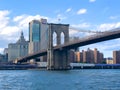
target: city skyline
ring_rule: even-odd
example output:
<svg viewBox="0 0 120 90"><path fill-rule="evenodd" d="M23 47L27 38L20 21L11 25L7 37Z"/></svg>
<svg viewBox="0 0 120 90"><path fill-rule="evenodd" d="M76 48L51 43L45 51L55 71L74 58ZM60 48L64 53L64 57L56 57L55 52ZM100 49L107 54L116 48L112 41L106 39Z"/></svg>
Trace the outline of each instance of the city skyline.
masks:
<svg viewBox="0 0 120 90"><path fill-rule="evenodd" d="M76 0L76 2L72 0L70 2L69 0L65 2L57 1L51 2L47 0L41 1L38 0L34 1L29 1L27 0L23 2L24 1L14 1L16 0L9 1L5 0L1 0L0 7L0 42L2 42L0 45L0 53L2 53L4 48L8 47L8 43L14 43L19 37L21 31L23 31L25 33L25 37L28 41L28 24L31 20L36 19L44 18L48 20L49 23L61 23L70 24L70 26L87 30L94 30L103 31L111 29L120 27L120 12L118 9L120 1L106 0ZM89 48L94 49L92 48L97 48L106 55L104 56L107 57L112 56L112 51L115 50L119 50L120 40L120 39L114 39L116 40L112 40L104 42L94 44L82 47L80 47L80 50Z"/></svg>

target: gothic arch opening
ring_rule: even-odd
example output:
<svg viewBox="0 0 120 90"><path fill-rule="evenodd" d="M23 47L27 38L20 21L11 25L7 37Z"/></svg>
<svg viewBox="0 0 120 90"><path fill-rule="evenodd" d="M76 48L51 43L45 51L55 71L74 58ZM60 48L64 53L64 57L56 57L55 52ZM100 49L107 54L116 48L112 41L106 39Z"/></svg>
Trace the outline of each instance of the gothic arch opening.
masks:
<svg viewBox="0 0 120 90"><path fill-rule="evenodd" d="M53 34L53 46L57 46L57 33L55 31Z"/></svg>
<svg viewBox="0 0 120 90"><path fill-rule="evenodd" d="M61 32L61 44L64 44L65 42L65 36L64 32Z"/></svg>

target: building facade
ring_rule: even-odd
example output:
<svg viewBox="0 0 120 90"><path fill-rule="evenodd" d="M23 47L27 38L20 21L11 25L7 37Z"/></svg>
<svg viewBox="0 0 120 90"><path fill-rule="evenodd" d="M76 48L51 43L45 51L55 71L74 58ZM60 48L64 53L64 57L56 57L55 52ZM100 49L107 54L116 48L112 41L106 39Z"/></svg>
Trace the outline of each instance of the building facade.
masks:
<svg viewBox="0 0 120 90"><path fill-rule="evenodd" d="M47 44L48 40L47 42L48 38L48 27L47 20L46 19L42 19L40 20L33 20L30 22L29 23L29 54L31 54L39 51L47 48Z"/></svg>
<svg viewBox="0 0 120 90"><path fill-rule="evenodd" d="M32 54L44 49L47 49L48 45L48 30L49 26L46 19L42 19L38 20L33 20L30 22L29 23L29 48L28 53L31 54ZM44 58L47 56L43 56L39 58L37 58L37 61L45 61L48 59ZM35 62L34 61L33 58L31 61Z"/></svg>
<svg viewBox="0 0 120 90"><path fill-rule="evenodd" d="M82 63L97 63L95 64L99 63L102 63L103 61L103 54L99 52L96 48L93 50L92 50L88 48L87 51L82 50L82 52L75 52L75 57L76 57L74 61Z"/></svg>
<svg viewBox="0 0 120 90"><path fill-rule="evenodd" d="M120 51L113 51L113 63L116 64L120 64Z"/></svg>
<svg viewBox="0 0 120 90"><path fill-rule="evenodd" d="M103 61L103 56L104 58L103 53L99 52L96 47L94 50L94 63L102 63Z"/></svg>
<svg viewBox="0 0 120 90"><path fill-rule="evenodd" d="M5 58L6 57L2 54L0 54L0 64L4 62Z"/></svg>
<svg viewBox="0 0 120 90"><path fill-rule="evenodd" d="M75 56L77 56L75 58L76 62L80 63L80 52L78 51L79 52L75 52Z"/></svg>
<svg viewBox="0 0 120 90"><path fill-rule="evenodd" d="M113 62L113 58L106 58L106 64L115 64Z"/></svg>
<svg viewBox="0 0 120 90"><path fill-rule="evenodd" d="M75 50L70 50L69 52L69 56L68 57L71 63L77 62L75 60Z"/></svg>
<svg viewBox="0 0 120 90"><path fill-rule="evenodd" d="M21 32L21 35L19 39L16 43L12 43L8 44L8 61L11 62L18 58L28 55L28 40L27 42L24 38L23 32Z"/></svg>
<svg viewBox="0 0 120 90"><path fill-rule="evenodd" d="M4 48L3 54L4 56L4 62L8 62L8 48Z"/></svg>

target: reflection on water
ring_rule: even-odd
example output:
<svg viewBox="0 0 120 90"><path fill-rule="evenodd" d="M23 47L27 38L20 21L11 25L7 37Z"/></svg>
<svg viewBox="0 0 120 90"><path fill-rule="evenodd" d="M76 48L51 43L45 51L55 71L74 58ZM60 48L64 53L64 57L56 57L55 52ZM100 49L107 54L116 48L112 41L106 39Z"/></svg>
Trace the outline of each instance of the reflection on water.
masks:
<svg viewBox="0 0 120 90"><path fill-rule="evenodd" d="M118 69L94 69L96 70L89 69L91 70L88 69L84 70L78 70L60 71L54 71L36 70L1 70L0 73L0 90L120 90L120 70Z"/></svg>

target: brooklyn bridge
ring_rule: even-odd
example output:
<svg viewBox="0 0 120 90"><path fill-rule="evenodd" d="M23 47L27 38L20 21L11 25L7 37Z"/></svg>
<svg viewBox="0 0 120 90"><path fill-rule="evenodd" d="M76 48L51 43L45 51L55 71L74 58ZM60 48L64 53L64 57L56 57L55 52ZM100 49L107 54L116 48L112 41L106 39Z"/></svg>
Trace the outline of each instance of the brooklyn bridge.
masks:
<svg viewBox="0 0 120 90"><path fill-rule="evenodd" d="M78 40L70 41L69 38L69 24L55 24L51 23L49 24L48 33L48 48L46 49L41 50L35 53L27 55L27 56L22 57L17 60L18 63L21 63L26 62L32 59L46 55L47 55L47 61L48 65L47 68L48 70L65 69L70 69L70 61L68 57L68 52L72 49L76 49L76 48L91 44L95 43L109 40L119 38L120 36L120 28L117 28L102 32L98 32L92 35L77 39ZM53 41L54 43L53 35L54 31L57 35L56 40L57 40L57 42L55 47ZM64 35L64 44L61 44L61 33L65 34Z"/></svg>

